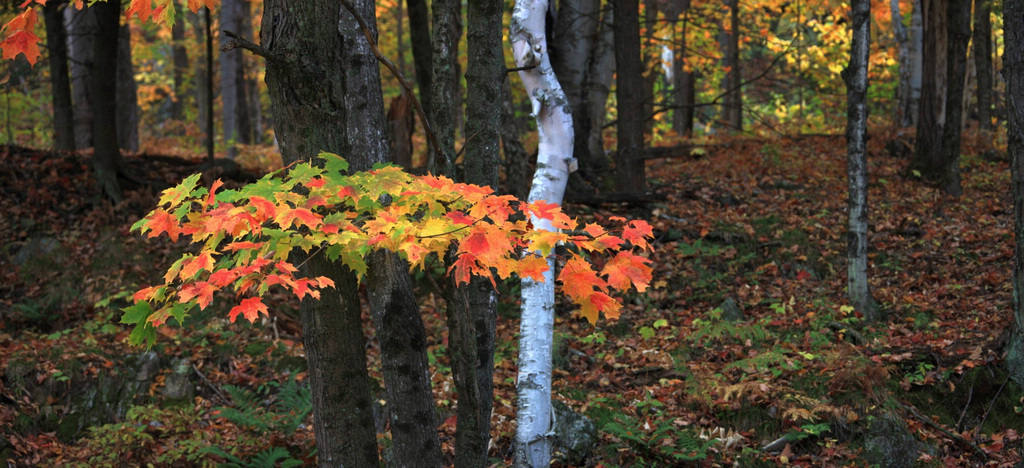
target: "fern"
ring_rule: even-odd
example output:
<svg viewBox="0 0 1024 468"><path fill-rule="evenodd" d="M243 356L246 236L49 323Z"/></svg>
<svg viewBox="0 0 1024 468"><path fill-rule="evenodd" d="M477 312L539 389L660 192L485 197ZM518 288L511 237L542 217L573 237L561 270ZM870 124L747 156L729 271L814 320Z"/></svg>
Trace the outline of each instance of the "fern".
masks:
<svg viewBox="0 0 1024 468"><path fill-rule="evenodd" d="M293 458L286 448L282 447L275 447L258 452L251 460L246 461L215 446L203 448L203 452L221 457L228 461L219 465L224 468L275 468L279 466L286 468L301 466L304 462Z"/></svg>
<svg viewBox="0 0 1024 468"><path fill-rule="evenodd" d="M274 382L259 387L255 392L244 388L226 384L223 389L231 396L232 406L215 408L220 416L239 426L264 433L276 430L290 436L312 411L311 392L292 378L282 385ZM271 399L270 395L272 387L277 387L277 394ZM264 404L270 398L271 404Z"/></svg>
<svg viewBox="0 0 1024 468"><path fill-rule="evenodd" d="M753 344L766 342L773 335L766 327L766 321L761 320L751 323L738 323L721 319L721 310L716 308L708 314L709 319L697 319L692 323L696 329L686 338L694 344L714 341L723 342L727 339L735 339L742 343L749 341Z"/></svg>

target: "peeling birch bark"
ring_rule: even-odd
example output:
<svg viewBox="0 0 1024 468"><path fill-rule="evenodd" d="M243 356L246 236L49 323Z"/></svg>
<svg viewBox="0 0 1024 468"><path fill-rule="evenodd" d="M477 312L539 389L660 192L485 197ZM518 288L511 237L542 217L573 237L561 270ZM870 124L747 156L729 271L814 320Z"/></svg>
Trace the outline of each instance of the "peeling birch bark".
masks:
<svg viewBox="0 0 1024 468"><path fill-rule="evenodd" d="M545 13L549 7L547 0L521 0L516 2L510 26L510 36L517 67L535 67L519 72L532 106L532 113L537 121L539 137L537 166L529 196L530 201L542 200L561 205L573 158L572 151L574 137L570 105L556 78L549 58L545 33ZM550 463L552 419L551 403L552 353L554 298L554 256L548 258L549 268L542 283L523 278L521 291L522 297L521 331L517 393L518 406L515 467L547 467ZM532 218L535 229L554 230L549 221ZM526 255L540 255L535 252Z"/></svg>

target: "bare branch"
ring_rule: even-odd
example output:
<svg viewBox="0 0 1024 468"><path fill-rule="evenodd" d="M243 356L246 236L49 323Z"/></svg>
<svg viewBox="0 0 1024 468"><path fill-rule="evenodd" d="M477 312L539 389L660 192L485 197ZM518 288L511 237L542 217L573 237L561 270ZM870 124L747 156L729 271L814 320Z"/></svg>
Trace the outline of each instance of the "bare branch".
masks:
<svg viewBox="0 0 1024 468"><path fill-rule="evenodd" d="M285 57L270 51L260 45L246 39L231 31L223 30L224 34L232 39L220 47L220 51L228 51L236 49L243 49L248 50L254 54L263 57L268 60L286 62Z"/></svg>

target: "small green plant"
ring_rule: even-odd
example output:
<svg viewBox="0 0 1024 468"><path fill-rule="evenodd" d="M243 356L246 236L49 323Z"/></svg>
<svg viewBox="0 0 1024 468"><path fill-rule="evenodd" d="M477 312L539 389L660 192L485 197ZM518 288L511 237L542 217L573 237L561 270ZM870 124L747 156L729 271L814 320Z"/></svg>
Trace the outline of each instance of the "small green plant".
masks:
<svg viewBox="0 0 1024 468"><path fill-rule="evenodd" d="M291 435L312 411L311 393L308 388L299 384L293 377L283 384L271 382L261 385L254 391L231 385L224 385L224 390L231 396L232 406L215 408L219 416L228 420L242 427L264 433L275 431ZM269 405L263 402L270 400Z"/></svg>
<svg viewBox="0 0 1024 468"><path fill-rule="evenodd" d="M906 380L912 384L924 384L928 373L936 367L932 364L926 363L919 363L916 369L906 375Z"/></svg>
<svg viewBox="0 0 1024 468"><path fill-rule="evenodd" d="M288 468L302 466L303 461L293 458L287 449L283 447L274 447L270 449L266 449L255 454L251 460L243 460L236 456L226 452L218 447L212 446L203 449L203 452L218 456L228 461L219 465L222 467L231 468Z"/></svg>

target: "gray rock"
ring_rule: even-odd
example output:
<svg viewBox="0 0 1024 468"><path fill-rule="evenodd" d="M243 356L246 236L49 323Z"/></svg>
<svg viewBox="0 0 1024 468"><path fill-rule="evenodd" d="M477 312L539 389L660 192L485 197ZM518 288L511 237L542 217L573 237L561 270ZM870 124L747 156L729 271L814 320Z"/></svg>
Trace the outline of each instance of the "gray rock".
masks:
<svg viewBox="0 0 1024 468"><path fill-rule="evenodd" d="M187 359L180 358L173 360L172 365L171 374L166 377L163 394L166 398L178 400L191 400L194 395L194 386L191 378L192 374L192 367L190 363Z"/></svg>
<svg viewBox="0 0 1024 468"><path fill-rule="evenodd" d="M869 464L894 468L913 467L921 452L931 451L929 447L915 438L900 421L896 421L888 417L879 416L871 422L864 435L864 458Z"/></svg>
<svg viewBox="0 0 1024 468"><path fill-rule="evenodd" d="M582 465L588 455L597 443L598 437L597 428L593 422L584 415L577 413L560 401L554 400L551 405L555 415L555 438L553 442L553 453L567 464L577 466Z"/></svg>
<svg viewBox="0 0 1024 468"><path fill-rule="evenodd" d="M735 322L744 320L745 316L743 311L738 304L733 298L729 297L718 307L721 311L721 318L726 321Z"/></svg>
<svg viewBox="0 0 1024 468"><path fill-rule="evenodd" d="M47 237L41 237L28 240L22 248L13 256L12 261L15 265L21 266L34 259L41 259L50 256L54 256L54 261L59 261L61 245L59 241L53 238Z"/></svg>

